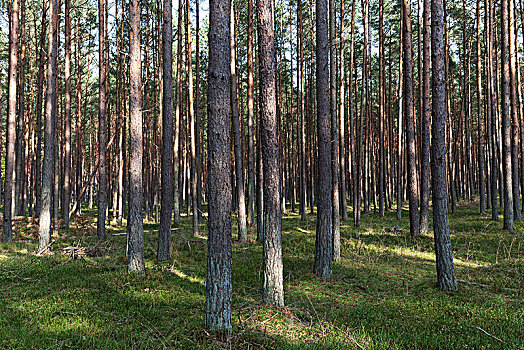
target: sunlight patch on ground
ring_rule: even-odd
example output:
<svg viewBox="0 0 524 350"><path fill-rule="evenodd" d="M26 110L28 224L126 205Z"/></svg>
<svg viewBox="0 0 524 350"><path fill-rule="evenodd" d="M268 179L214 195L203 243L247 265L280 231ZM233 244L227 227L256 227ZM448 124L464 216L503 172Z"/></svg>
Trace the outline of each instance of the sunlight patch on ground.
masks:
<svg viewBox="0 0 524 350"><path fill-rule="evenodd" d="M433 252L425 252L414 249L407 247L390 247L378 245L371 243L363 243L364 246L378 253L385 252L391 252L401 256L415 258L425 260L429 262L435 262L435 256ZM455 265L460 266L474 268L481 267L490 266L491 264L472 261L467 261L459 259L454 256L454 261Z"/></svg>
<svg viewBox="0 0 524 350"><path fill-rule="evenodd" d="M194 283L198 283L202 285L203 286L205 286L205 281L203 278L199 278L191 276L186 275L185 273L173 267L169 270L179 277L187 280Z"/></svg>

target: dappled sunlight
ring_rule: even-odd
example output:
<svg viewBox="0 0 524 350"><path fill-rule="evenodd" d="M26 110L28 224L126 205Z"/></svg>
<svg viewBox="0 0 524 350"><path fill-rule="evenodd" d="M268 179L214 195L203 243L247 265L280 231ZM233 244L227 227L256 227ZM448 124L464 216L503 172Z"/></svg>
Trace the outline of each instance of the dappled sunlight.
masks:
<svg viewBox="0 0 524 350"><path fill-rule="evenodd" d="M169 270L179 277L183 279L185 279L193 283L198 283L202 285L203 286L205 286L205 279L187 275L183 272L173 267L172 266Z"/></svg>

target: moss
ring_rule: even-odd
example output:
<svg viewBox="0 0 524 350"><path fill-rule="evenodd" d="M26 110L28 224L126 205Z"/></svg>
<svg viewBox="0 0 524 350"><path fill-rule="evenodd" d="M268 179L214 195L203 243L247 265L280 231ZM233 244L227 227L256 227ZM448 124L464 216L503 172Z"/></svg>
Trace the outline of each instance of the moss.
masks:
<svg viewBox="0 0 524 350"><path fill-rule="evenodd" d="M211 334L204 329L203 314L205 298L206 237L192 238L191 218L182 217L181 225L173 231L172 260L161 263L156 261L157 225L151 221L145 224L146 276L139 277L126 274L124 227L111 226L108 240L96 242L96 212L84 211L85 217L73 220L70 230L62 232L53 247L55 254L38 258L30 253L36 249L36 226L25 220L16 221L17 243L0 245L0 348L192 348L343 349L355 347L354 341L367 349L408 349L517 348L524 343L524 306L522 302L522 285L524 228L521 222L517 222L515 232L502 231L502 222L493 222L479 214L476 206L462 206L450 219L456 271L459 279L477 284L461 284L457 293L442 293L437 290L433 251L433 239L430 234L415 238L409 237L408 216L404 211L399 234L395 233L396 212L388 212L384 218L371 214L362 216L362 228L354 228L351 222L342 222L341 261L334 264L332 281L319 280L312 274L315 233L314 216L302 223L298 215L287 213L283 219L284 276L286 307L278 309L263 306L260 293L262 248L255 240L256 233L250 228L248 242L233 244L233 318L234 330L232 334ZM486 335L478 327L499 338L504 344ZM72 259L70 255L73 244L79 257ZM205 234L206 226L201 224L200 233Z"/></svg>

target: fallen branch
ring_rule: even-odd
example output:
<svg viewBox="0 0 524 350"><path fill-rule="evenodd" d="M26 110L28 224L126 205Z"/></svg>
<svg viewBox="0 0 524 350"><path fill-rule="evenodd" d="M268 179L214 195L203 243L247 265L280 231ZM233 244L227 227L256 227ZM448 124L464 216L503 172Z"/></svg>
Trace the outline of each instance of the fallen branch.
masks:
<svg viewBox="0 0 524 350"><path fill-rule="evenodd" d="M37 252L36 255L38 256L49 250L49 249L55 242L54 238L53 240L52 238L49 243L44 247Z"/></svg>
<svg viewBox="0 0 524 350"><path fill-rule="evenodd" d="M458 279L457 281L464 284L469 285L477 286L485 288L498 288L505 291L514 293L518 293L519 291L518 289L503 287L498 287L486 284L479 283L475 282L471 282L463 280Z"/></svg>
<svg viewBox="0 0 524 350"><path fill-rule="evenodd" d="M483 329L479 327L474 327L478 330L482 332L488 336L504 344L509 344L499 338L487 332Z"/></svg>
<svg viewBox="0 0 524 350"><path fill-rule="evenodd" d="M37 260L35 257L34 259L32 259L30 263L26 264L15 276L12 277L15 278L16 278L25 270Z"/></svg>
<svg viewBox="0 0 524 350"><path fill-rule="evenodd" d="M336 329L341 332L345 334L346 338L348 338L356 347L360 349L365 350L365 348L356 341L349 333L344 331L335 325L333 324L329 324L331 325Z"/></svg>

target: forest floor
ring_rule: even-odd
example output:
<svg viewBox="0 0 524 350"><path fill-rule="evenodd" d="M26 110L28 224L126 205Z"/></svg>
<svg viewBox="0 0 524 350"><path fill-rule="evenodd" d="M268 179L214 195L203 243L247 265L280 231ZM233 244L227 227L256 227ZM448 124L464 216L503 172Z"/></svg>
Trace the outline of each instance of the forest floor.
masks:
<svg viewBox="0 0 524 350"><path fill-rule="evenodd" d="M83 216L74 219L70 230L61 230L50 256L35 256L37 227L25 218L17 218L15 244L0 244L0 348L54 349L73 348L135 349L144 348L216 349L220 348L263 349L524 349L524 224L517 222L515 232L502 231L502 222L492 222L487 215L478 215L478 205L462 205L450 218L455 265L460 284L459 292L445 293L437 291L432 234L409 238L408 211L404 210L399 232L395 231L397 213L390 211L383 219L374 214L363 215L361 229L353 228L351 220L342 224L342 260L334 264L332 281L319 280L312 273L315 236L315 217L309 216L307 222L301 222L297 214L288 213L283 218L284 283L286 307L278 309L263 306L260 295L262 256L262 244L255 242L255 232L250 229L250 242L233 244L233 334L220 336L208 333L204 327L203 316L205 300L206 252L205 224L201 225L199 238L191 237L191 219L183 216L181 225L173 231L172 260L162 263L156 261L157 225L151 222L145 225L146 275L142 277L128 275L126 271L126 236L122 227L108 226L108 239L101 241L96 240L96 212L84 210Z"/></svg>

